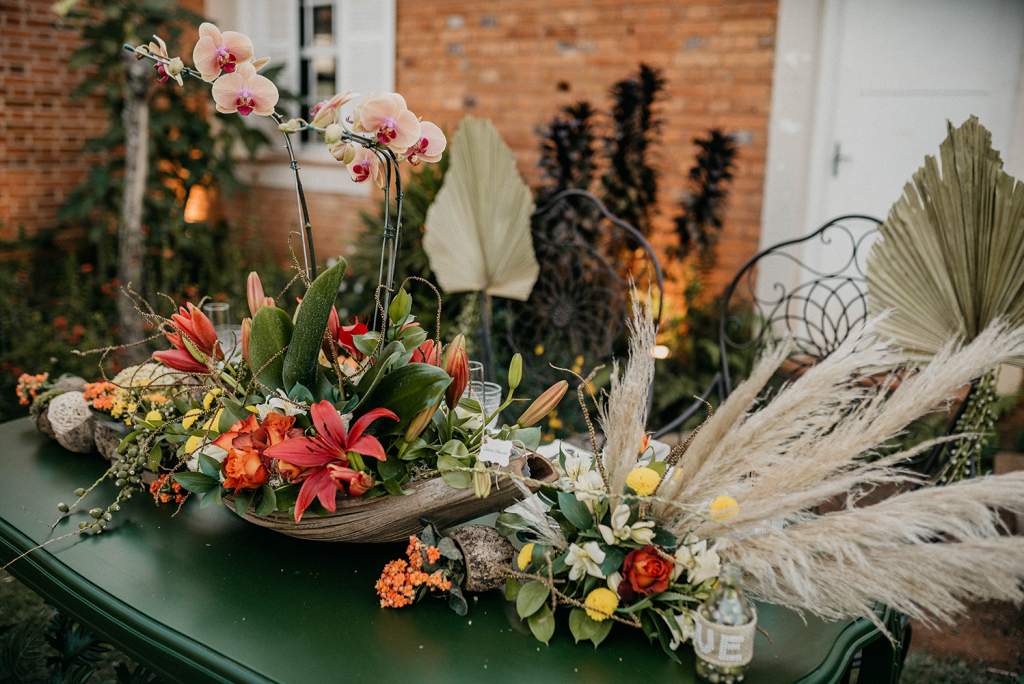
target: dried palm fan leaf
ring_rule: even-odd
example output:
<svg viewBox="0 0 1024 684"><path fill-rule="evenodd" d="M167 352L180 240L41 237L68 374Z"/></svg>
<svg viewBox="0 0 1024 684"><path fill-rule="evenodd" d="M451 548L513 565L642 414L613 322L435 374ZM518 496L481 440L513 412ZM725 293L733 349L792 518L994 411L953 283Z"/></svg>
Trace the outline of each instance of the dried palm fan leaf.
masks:
<svg viewBox="0 0 1024 684"><path fill-rule="evenodd" d="M427 213L423 246L439 284L446 292L481 291L487 294L525 301L529 296L539 272L532 242L530 219L535 206L529 189L516 169L514 156L490 121L466 117L453 137L450 154L450 166L442 187Z"/></svg>
<svg viewBox="0 0 1024 684"><path fill-rule="evenodd" d="M970 341L998 317L1004 318L1012 328L1024 324L1024 185L1003 171L999 152L991 148L991 134L973 116L957 129L948 123L948 136L940 146L939 159L929 156L904 189L904 195L893 205L867 260L867 283L871 315L893 308L894 313L878 325L878 332L897 341L908 353L921 362L931 357L950 339L958 335ZM1015 356L1010 362L1024 366L1024 356Z"/></svg>

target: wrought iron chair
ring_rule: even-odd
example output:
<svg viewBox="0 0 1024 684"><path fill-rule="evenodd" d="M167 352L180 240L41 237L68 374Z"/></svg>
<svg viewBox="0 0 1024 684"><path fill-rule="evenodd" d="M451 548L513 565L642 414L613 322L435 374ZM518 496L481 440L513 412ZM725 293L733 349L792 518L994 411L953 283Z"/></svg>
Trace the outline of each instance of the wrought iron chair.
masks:
<svg viewBox="0 0 1024 684"><path fill-rule="evenodd" d="M596 196L584 190L568 189L555 194L533 213L534 246L542 268L530 299L522 304L514 304L506 321L507 339L513 352L528 353L541 344L555 363L564 362L567 368L577 356L586 357L588 365L595 360L611 358L620 340L629 314L629 284L636 281L639 290L648 285L657 295L655 315L659 323L662 315L663 271L654 249L635 227L615 217ZM548 381L564 378L564 373L552 370ZM545 375L544 369L534 369L534 373Z"/></svg>
<svg viewBox="0 0 1024 684"><path fill-rule="evenodd" d="M706 410L704 402L715 396L721 403L731 393L734 384L729 362L729 351L749 349L759 350L776 341L791 337L795 350L780 373L784 379L793 379L836 349L854 329L868 319L866 261L871 245L879 233L880 219L865 215L845 215L832 220L806 236L782 242L761 251L749 259L731 281L724 294L719 315L719 338L720 368L701 397L676 418L655 433L655 438L681 429L690 419ZM939 472L953 453L952 441L937 446L911 461L910 465L927 474ZM771 289L757 288L756 277L773 262L787 266L792 276L790 285L778 281L770 283ZM974 382L949 423L945 434L953 434L975 388ZM753 310L755 330L745 337L748 328L736 311L745 305ZM915 423L912 430L928 437L937 436L933 427L923 420ZM976 476L976 466L972 452L969 463L969 476ZM807 247L817 252L818 260L812 262L807 256ZM874 382L875 378L864 378L864 382Z"/></svg>

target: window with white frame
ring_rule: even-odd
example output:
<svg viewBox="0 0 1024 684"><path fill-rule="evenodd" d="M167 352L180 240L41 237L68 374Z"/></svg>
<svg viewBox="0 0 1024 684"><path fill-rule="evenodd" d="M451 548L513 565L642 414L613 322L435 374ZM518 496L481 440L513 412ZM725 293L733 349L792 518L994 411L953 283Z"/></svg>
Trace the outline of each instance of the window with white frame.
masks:
<svg viewBox="0 0 1024 684"><path fill-rule="evenodd" d="M242 31L252 39L257 57L271 57L270 66L284 65L278 80L280 86L298 95L301 106L283 102L278 109L288 109L288 115L309 119L308 110L317 103L339 92L390 92L394 90L395 56L395 0L207 0L207 13L225 23L220 28ZM330 158L323 146L310 143L303 152L306 158Z"/></svg>

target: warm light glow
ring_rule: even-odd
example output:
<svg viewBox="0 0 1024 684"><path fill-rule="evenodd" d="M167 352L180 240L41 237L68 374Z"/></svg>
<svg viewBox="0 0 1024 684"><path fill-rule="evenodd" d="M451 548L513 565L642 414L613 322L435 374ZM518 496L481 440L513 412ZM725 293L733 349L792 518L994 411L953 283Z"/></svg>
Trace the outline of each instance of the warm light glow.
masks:
<svg viewBox="0 0 1024 684"><path fill-rule="evenodd" d="M184 211L184 221L187 223L197 223L206 221L209 209L209 198L206 190L203 186L195 185L191 189L189 195Z"/></svg>
<svg viewBox="0 0 1024 684"><path fill-rule="evenodd" d="M653 347L650 352L653 357L657 359L667 359L670 355L670 349L665 345L660 345L660 344Z"/></svg>

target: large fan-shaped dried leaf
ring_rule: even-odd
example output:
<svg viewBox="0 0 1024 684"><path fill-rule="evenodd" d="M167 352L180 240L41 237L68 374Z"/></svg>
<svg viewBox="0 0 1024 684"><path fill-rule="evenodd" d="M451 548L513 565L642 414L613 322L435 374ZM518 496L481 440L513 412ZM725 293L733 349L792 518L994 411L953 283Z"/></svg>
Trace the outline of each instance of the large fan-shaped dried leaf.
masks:
<svg viewBox="0 0 1024 684"><path fill-rule="evenodd" d="M427 213L423 246L439 284L446 292L483 291L490 295L522 300L527 300L540 271L531 240L530 218L535 206L530 191L517 171L514 156L489 120L477 120L467 117L453 136L449 168L442 187Z"/></svg>
<svg viewBox="0 0 1024 684"><path fill-rule="evenodd" d="M893 206L881 229L882 238L875 244L866 264L870 312L875 315L891 307L895 312L877 325L879 332L894 339L919 360L929 359L950 339L960 335L970 341L998 317L1004 317L1011 328L1024 324L1024 185L1003 171L999 153L991 147L991 135L973 116L957 129L948 124L949 134L940 147L939 161L930 155L903 190L905 194ZM1013 363L1024 366L1024 358L1018 358Z"/></svg>

